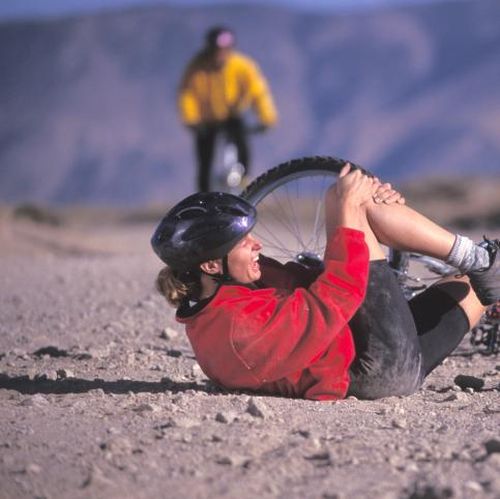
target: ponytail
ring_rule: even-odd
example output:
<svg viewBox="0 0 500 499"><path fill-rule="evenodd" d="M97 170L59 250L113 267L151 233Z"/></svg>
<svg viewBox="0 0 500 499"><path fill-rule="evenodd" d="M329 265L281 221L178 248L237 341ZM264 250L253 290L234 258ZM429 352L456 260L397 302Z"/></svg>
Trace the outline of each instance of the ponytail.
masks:
<svg viewBox="0 0 500 499"><path fill-rule="evenodd" d="M182 280L175 271L168 266L165 266L159 273L156 279L156 288L159 293L164 296L168 303L177 309L186 299L192 298L195 299L199 296L201 285L199 277L199 273L185 273Z"/></svg>

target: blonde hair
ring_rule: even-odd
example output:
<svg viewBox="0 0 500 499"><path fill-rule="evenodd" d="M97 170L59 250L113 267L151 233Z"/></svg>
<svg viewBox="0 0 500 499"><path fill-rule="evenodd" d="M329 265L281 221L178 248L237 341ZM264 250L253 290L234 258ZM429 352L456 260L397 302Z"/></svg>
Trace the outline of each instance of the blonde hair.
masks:
<svg viewBox="0 0 500 499"><path fill-rule="evenodd" d="M166 265L159 273L156 279L156 288L159 293L164 296L168 303L177 309L187 298L197 298L200 291L201 285L198 273L185 273L182 279L173 269Z"/></svg>

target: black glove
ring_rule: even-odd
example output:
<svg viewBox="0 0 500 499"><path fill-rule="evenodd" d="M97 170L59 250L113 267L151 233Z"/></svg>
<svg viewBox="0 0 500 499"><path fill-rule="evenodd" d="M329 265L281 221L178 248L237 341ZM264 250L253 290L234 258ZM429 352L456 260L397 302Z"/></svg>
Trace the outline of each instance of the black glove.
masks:
<svg viewBox="0 0 500 499"><path fill-rule="evenodd" d="M269 128L270 127L264 124L258 124L260 125L255 125L252 129L253 133L262 133L266 132Z"/></svg>

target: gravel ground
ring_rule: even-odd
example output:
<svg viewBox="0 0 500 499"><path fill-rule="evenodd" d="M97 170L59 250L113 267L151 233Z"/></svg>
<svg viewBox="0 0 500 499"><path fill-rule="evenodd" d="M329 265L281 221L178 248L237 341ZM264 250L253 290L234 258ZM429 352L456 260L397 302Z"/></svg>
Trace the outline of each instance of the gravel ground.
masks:
<svg viewBox="0 0 500 499"><path fill-rule="evenodd" d="M58 227L21 221L14 223L4 215L0 219L0 420L0 498L81 498L232 497L343 498L500 498L500 358L494 355L484 356L470 346L468 336L455 354L433 373L419 392L407 398L392 397L372 402L349 399L335 403L294 400L222 391L205 378L173 313L153 289L153 282L160 265L147 247L153 224L103 225L92 231L79 227Z"/></svg>

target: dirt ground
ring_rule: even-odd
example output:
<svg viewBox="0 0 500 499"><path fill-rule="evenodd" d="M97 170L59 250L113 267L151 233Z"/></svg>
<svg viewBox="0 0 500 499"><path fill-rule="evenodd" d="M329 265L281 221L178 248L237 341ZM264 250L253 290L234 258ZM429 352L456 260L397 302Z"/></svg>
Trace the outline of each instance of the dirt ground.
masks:
<svg viewBox="0 0 500 499"><path fill-rule="evenodd" d="M138 217L90 226L87 222L58 224L49 218L36 222L13 216L11 208L0 211L0 498L252 498L257 497L342 499L347 498L500 498L500 357L483 355L471 346L468 335L455 354L433 372L419 392L407 398L392 397L371 402L349 399L335 403L285 399L222 391L207 380L197 364L181 327L174 321L174 313L152 287L161 264L148 248L154 222Z"/></svg>

